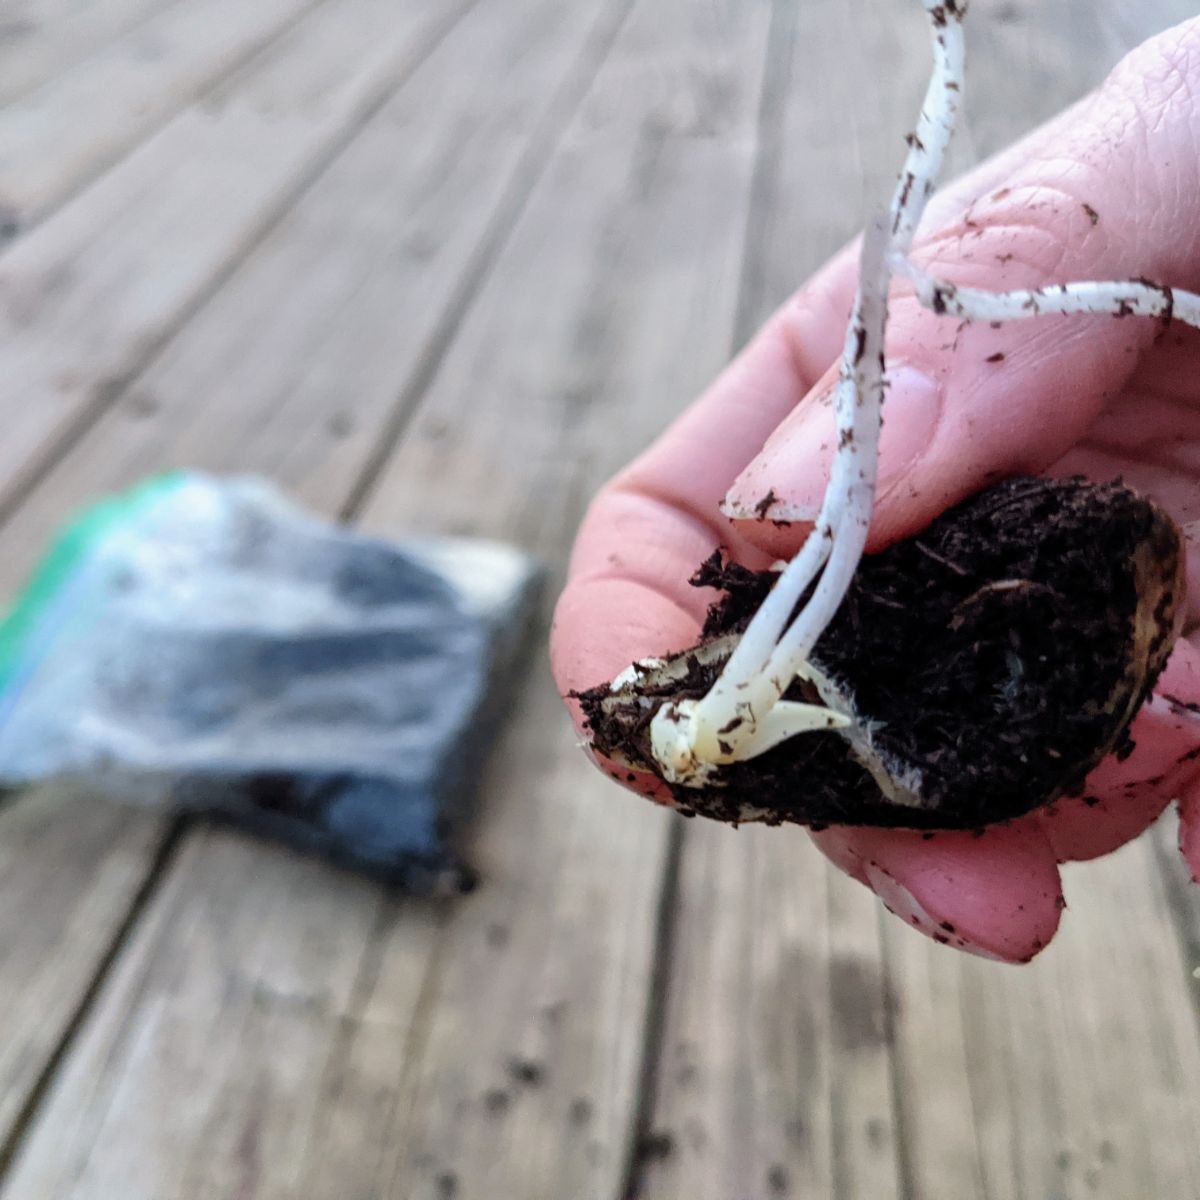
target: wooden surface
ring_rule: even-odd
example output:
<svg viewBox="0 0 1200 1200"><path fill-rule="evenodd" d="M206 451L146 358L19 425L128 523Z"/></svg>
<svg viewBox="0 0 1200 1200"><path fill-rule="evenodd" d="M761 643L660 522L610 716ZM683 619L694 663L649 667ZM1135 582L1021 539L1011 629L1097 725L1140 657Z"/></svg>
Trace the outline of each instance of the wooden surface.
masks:
<svg viewBox="0 0 1200 1200"><path fill-rule="evenodd" d="M393 1200L642 1200L1200 1198L1199 904L1170 853L1170 824L1106 861L1066 872L1070 911L1056 944L1030 967L1014 970L953 954L888 918L865 891L827 867L799 832L683 824L611 786L580 757L539 653L523 669L518 700L488 769L472 853L484 884L458 901L413 902L265 843L51 787L0 811L0 1191L1 1200ZM55 527L75 506L165 465L263 473L315 508L385 534L414 529L500 536L536 550L559 573L587 496L694 395L762 320L885 194L925 72L924 30L914 5L895 0L261 0L15 0L0 21L0 588L10 596ZM989 153L1094 85L1127 46L1189 14L1187 3L974 0L969 115L955 164Z"/></svg>

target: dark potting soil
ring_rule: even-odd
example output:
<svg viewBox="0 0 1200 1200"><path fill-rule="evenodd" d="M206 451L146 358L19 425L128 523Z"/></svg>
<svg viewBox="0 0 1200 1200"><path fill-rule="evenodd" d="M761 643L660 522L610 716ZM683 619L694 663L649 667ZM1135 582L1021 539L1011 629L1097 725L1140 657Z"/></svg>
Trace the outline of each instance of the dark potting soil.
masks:
<svg viewBox="0 0 1200 1200"><path fill-rule="evenodd" d="M919 807L888 801L836 732L797 736L757 758L723 767L712 784L702 789L672 786L680 810L734 822L759 809L754 819L820 825L836 823L933 829L981 827L1081 791L1085 775L1107 754L1129 752L1128 726L1167 660L1183 600L1182 547L1176 525L1152 503L1118 483L1016 478L991 487L943 515L920 535L864 559L849 592L812 659L852 696L859 716L875 725L874 744L886 761L920 773ZM640 707L634 695L616 705L606 684L580 696L596 749L643 769L654 769L647 729L658 703ZM701 643L744 629L777 576L751 571L713 555L691 581L724 593L710 608ZM707 692L721 665L703 665L688 651L687 677L656 694L639 684L639 695L657 700L698 698ZM815 697L797 682L787 698L812 701Z"/></svg>

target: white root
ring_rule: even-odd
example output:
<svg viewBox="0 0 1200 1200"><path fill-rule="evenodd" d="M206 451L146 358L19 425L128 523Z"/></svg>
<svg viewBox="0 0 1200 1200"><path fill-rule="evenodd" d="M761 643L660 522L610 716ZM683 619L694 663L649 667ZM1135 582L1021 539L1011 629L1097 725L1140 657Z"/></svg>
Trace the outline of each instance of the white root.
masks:
<svg viewBox="0 0 1200 1200"><path fill-rule="evenodd" d="M1076 283L996 294L939 281L908 260L913 238L940 169L959 114L964 74L962 23L966 0L922 0L933 40L933 72L887 216L872 223L863 237L857 292L845 340L834 403L838 449L816 524L798 554L786 567L729 656L718 678L703 699L664 704L651 721L651 747L666 780L697 788L712 782L721 765L751 758L802 732L835 729L847 738L850 750L876 778L882 791L901 803L920 803L910 783L882 777L869 730L854 714L852 703L810 661L810 656L841 604L864 552L876 490L878 450L885 385L884 340L893 272L913 280L920 302L935 312L970 320L1004 321L1054 313L1104 313L1175 318L1200 328L1200 297L1145 281ZM806 705L781 699L797 677L811 681L822 703Z"/></svg>
<svg viewBox="0 0 1200 1200"><path fill-rule="evenodd" d="M1000 293L962 286L939 280L906 258L893 259L893 270L913 281L919 302L933 312L969 321L1008 321L1063 314L1157 317L1167 321L1178 320L1191 327L1200 328L1200 295L1146 280L1114 281L1082 281Z"/></svg>
<svg viewBox="0 0 1200 1200"><path fill-rule="evenodd" d="M838 451L816 526L803 547L784 571L750 624L715 684L700 702L663 705L651 724L652 748L669 781L700 786L711 776L709 752L719 735L735 759L751 757L778 742L757 732L806 663L812 648L836 612L864 550L875 495L878 443L884 387L884 337L892 263L907 254L954 129L963 81L963 41L961 25L966 6L959 0L923 0L933 39L933 71L915 132L908 137L908 151L887 219L875 223L864 236L860 264L860 281L845 342L835 402ZM820 574L811 599L788 629L795 606Z"/></svg>

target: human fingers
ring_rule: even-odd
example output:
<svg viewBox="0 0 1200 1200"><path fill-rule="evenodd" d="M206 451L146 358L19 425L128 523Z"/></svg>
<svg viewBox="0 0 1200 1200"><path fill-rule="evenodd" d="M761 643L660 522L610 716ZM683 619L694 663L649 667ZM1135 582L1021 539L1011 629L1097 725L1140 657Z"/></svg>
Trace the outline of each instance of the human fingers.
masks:
<svg viewBox="0 0 1200 1200"><path fill-rule="evenodd" d="M1015 163L1007 182L983 196L957 221L923 239L912 257L938 277L994 291L1033 286L1057 280L1145 276L1193 289L1200 281L1200 102L1200 21L1192 21L1142 45L1026 161ZM896 297L888 342L890 385L886 406L880 489L871 536L874 547L920 529L939 512L1002 474L1043 471L1069 450L1128 376L1158 331L1153 321L1054 317L993 328L986 324L956 329L953 321L923 311L911 294ZM738 519L740 533L759 548L776 554L793 552L818 508L833 453L830 370L784 420L731 487L724 508Z"/></svg>

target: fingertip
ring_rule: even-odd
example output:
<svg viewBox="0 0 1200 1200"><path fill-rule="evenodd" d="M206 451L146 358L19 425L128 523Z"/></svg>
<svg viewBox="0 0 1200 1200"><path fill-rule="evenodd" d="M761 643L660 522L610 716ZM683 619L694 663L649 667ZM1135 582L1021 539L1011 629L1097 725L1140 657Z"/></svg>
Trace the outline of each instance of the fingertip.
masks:
<svg viewBox="0 0 1200 1200"><path fill-rule="evenodd" d="M696 615L656 588L628 578L583 577L570 581L557 602L551 631L550 644L551 669L561 692L581 691L611 680L632 662L685 647L694 641L700 625Z"/></svg>
<svg viewBox="0 0 1200 1200"><path fill-rule="evenodd" d="M1195 720L1179 711L1178 706L1159 696L1145 703L1129 730L1133 752L1121 759L1111 754L1089 773L1080 796L1063 797L1035 814L1060 862L1093 860L1112 852L1150 827L1167 807L1179 779L1179 761L1194 742L1200 727ZM1172 681L1186 693L1191 670L1183 654L1174 655L1161 681Z"/></svg>
<svg viewBox="0 0 1200 1200"><path fill-rule="evenodd" d="M978 956L1010 963L1028 962L1049 944L1056 931L1065 906L1055 854L1036 822L1024 820L975 832L947 831L930 834L906 830L839 830L817 835L818 845L838 864L872 888L886 907L904 922L938 942Z"/></svg>
<svg viewBox="0 0 1200 1200"><path fill-rule="evenodd" d="M598 753L590 743L590 734L582 707L574 692L605 684L631 663L693 642L697 631L696 617L655 587L624 577L582 576L570 582L559 598L551 627L550 654L552 671L570 718L582 740L581 750L600 771L627 790L666 806L674 807L674 798L667 785L653 773L638 770Z"/></svg>

